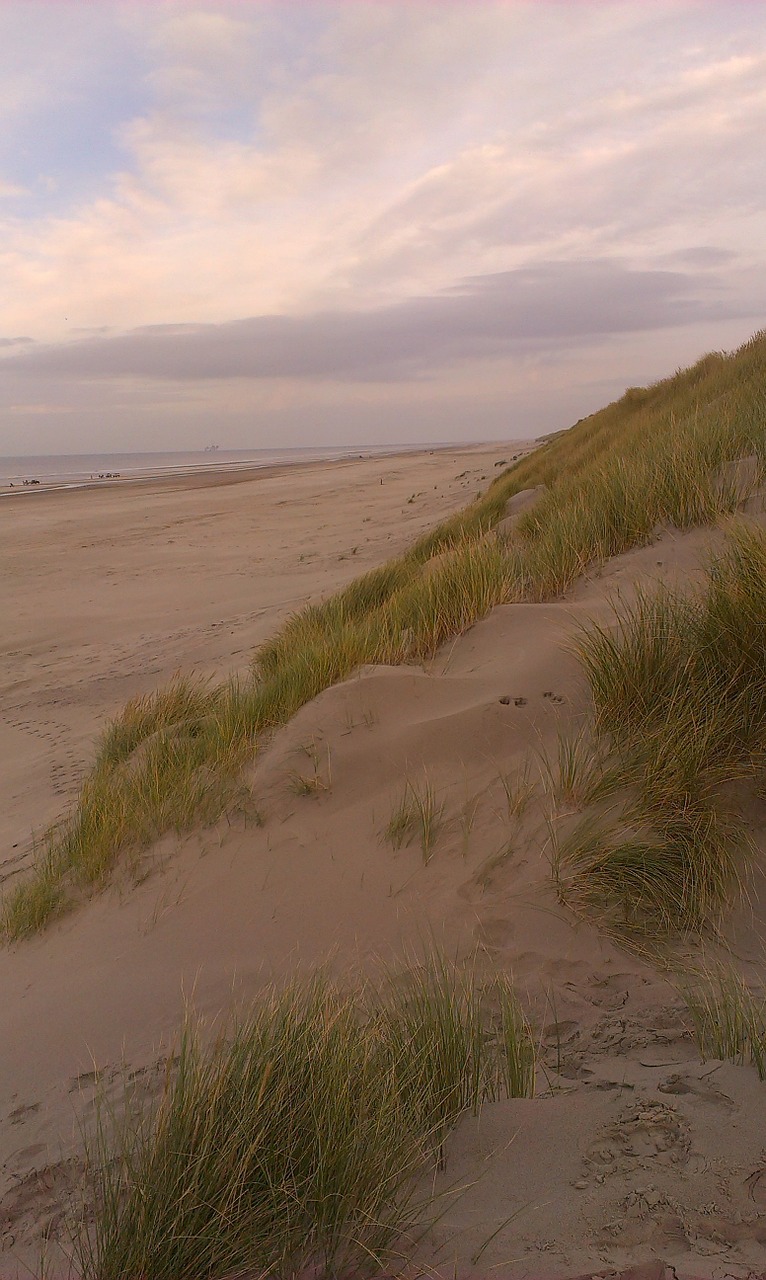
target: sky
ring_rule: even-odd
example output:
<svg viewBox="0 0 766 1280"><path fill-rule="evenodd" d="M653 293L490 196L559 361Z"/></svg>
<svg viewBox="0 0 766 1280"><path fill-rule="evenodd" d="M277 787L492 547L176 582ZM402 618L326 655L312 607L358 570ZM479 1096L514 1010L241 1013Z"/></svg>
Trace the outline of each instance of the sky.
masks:
<svg viewBox="0 0 766 1280"><path fill-rule="evenodd" d="M161 0L116 4L0 0L0 454L305 446L525 439L569 425L634 386L666 376L709 350L732 350L766 323L766 0L615 3L610 0L349 0L328 4L303 0Z"/></svg>

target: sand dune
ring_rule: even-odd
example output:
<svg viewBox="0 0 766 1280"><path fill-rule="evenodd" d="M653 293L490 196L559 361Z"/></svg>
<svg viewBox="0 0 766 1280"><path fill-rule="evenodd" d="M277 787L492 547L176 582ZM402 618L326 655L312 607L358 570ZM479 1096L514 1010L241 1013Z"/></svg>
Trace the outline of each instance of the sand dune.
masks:
<svg viewBox="0 0 766 1280"><path fill-rule="evenodd" d="M22 859L30 831L55 819L74 794L92 755L93 736L130 696L156 688L179 669L222 675L246 665L255 645L273 632L281 620L310 597L326 594L401 550L444 514L459 508L493 476L494 464L526 448L518 444L276 468L265 472L151 481L121 489L46 494L0 503L0 542L3 548L5 602L0 637L0 694L5 712L0 730L0 754L4 764L0 788L0 884L9 854Z"/></svg>
<svg viewBox="0 0 766 1280"><path fill-rule="evenodd" d="M167 838L147 855L140 885L126 878L42 935L0 954L0 1117L1 1276L12 1275L11 1257L30 1258L41 1233L60 1219L62 1199L80 1177L78 1123L91 1117L98 1076L107 1097L119 1098L127 1071L138 1089L155 1090L186 999L210 1016L296 966L326 962L342 974L372 970L379 957L399 957L435 940L454 954L479 953L512 972L539 1031L543 1060L538 1098L495 1104L458 1127L435 1187L455 1201L419 1248L418 1259L442 1275L565 1276L661 1258L684 1276L747 1276L766 1269L766 1231L762 1216L766 1122L754 1071L699 1061L670 976L618 947L559 903L550 874L550 836L539 801L519 798L527 780L543 791L560 734L580 727L589 701L572 643L582 622L609 617L614 595L652 581L693 582L721 531L659 532L652 545L614 559L556 603L506 605L441 650L427 667L366 668L309 703L266 744L249 773L257 813L236 815L185 840ZM510 451L497 449L327 467L211 490L81 497L102 504L70 518L61 499L52 515L54 538L37 590L51 598L32 644L32 567L52 536L44 520L19 562L12 659L14 711L4 822L24 851L24 822L47 820L72 793L93 728L130 693L155 686L181 664L219 672L243 662L253 644L308 592L336 586L405 545ZM393 846L385 831L406 791L423 796L431 789L435 812L434 840ZM743 958L756 955L760 909L756 893L753 918L740 915L738 943ZM68 623L76 588L89 616ZM60 753L70 761L65 779L48 776ZM117 608L102 598L113 572Z"/></svg>

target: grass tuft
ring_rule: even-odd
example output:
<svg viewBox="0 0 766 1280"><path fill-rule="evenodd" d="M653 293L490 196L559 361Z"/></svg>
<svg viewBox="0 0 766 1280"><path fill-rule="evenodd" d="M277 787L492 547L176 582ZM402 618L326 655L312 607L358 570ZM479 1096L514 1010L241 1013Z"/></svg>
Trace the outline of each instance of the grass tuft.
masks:
<svg viewBox="0 0 766 1280"><path fill-rule="evenodd" d="M407 781L403 796L393 812L384 832L385 837L397 851L417 838L420 843L425 864L429 862L444 820L444 803L437 799L436 793L428 779L424 778L420 785Z"/></svg>
<svg viewBox="0 0 766 1280"><path fill-rule="evenodd" d="M697 816L676 817L631 829L625 822L588 814L562 838L553 830L551 867L560 899L568 905L595 918L606 928L618 933L654 936L681 929L699 932L718 917L723 902L728 901L736 871L734 839L712 809Z"/></svg>
<svg viewBox="0 0 766 1280"><path fill-rule="evenodd" d="M679 984L691 1017L696 1041L703 1060L714 1059L740 1062L751 1061L756 1068L761 1081L766 1080L766 1000L755 996L740 974L731 968L722 965L708 971L700 971L683 979Z"/></svg>
<svg viewBox="0 0 766 1280"><path fill-rule="evenodd" d="M628 830L627 843L617 834L603 830L594 844L590 825L571 835L559 855L560 866L569 870L559 879L582 900L606 902L629 883L634 883L633 904L645 913L648 927L653 919L667 926L699 929L717 921L723 908L741 891L752 846L744 822L736 813L736 797L743 786L756 793L762 782L766 745L766 669L763 662L763 636L766 632L766 533L743 523L733 526L725 551L711 564L708 585L689 597L664 587L620 608L614 628L592 626L582 637L579 652L594 695L596 730L610 758L606 772L612 791L622 786L625 797L618 825Z"/></svg>
<svg viewBox="0 0 766 1280"><path fill-rule="evenodd" d="M69 907L70 902L57 868L53 865L43 864L35 875L20 885L5 901L0 922L8 940L19 940L33 935Z"/></svg>
<svg viewBox="0 0 766 1280"><path fill-rule="evenodd" d="M508 818L520 819L525 812L535 792L536 784L530 777L530 763L528 759L521 769L514 774L506 773L499 771L498 778L502 788L506 803L506 810Z"/></svg>
<svg viewBox="0 0 766 1280"><path fill-rule="evenodd" d="M586 726L574 735L559 732L557 739L556 759L552 760L548 752L543 751L539 754L544 790L553 797L558 804L578 811L609 793L611 779L605 768L603 751Z"/></svg>
<svg viewBox="0 0 766 1280"><path fill-rule="evenodd" d="M382 1265L387 1251L422 1218L428 1207L413 1200L413 1179L441 1152L447 1134L461 1114L497 1097L531 1095L534 1085L534 1047L530 1032L505 975L486 985L437 957L401 978L349 995L322 977L265 991L253 1009L214 1040L190 1019L158 1104L128 1102L120 1118L103 1119L90 1152L95 1217L80 1228L77 1252L84 1280L120 1280L129 1275L149 1280L208 1280L246 1270L262 1275L363 1274Z"/></svg>

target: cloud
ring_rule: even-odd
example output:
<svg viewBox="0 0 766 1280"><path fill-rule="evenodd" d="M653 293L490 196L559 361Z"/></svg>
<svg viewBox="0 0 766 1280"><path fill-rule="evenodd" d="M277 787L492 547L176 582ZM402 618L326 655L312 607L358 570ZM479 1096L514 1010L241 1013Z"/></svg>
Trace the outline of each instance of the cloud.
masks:
<svg viewBox="0 0 766 1280"><path fill-rule="evenodd" d="M714 234L725 243L718 251L750 252L762 262L763 209L766 205L766 170L755 161L766 126L766 44L758 53L657 75L632 93L595 78L589 100L564 104L553 90L546 110L531 125L510 130L501 118L491 140L464 148L398 192L362 233L352 282L358 287L409 278L415 272L430 273L432 282L448 262L461 271L506 256L631 253L650 266L653 256L676 246L679 251Z"/></svg>
<svg viewBox="0 0 766 1280"><path fill-rule="evenodd" d="M35 377L172 379L177 380L252 378L342 379L360 381L406 380L433 373L456 361L497 359L514 352L580 344L595 337L678 326L700 319L729 318L742 314L734 300L710 276L678 271L635 271L619 261L545 262L512 271L474 277L439 295L416 297L374 310L322 312L301 316L259 316L216 325L153 325L116 336L51 345L3 360L0 369Z"/></svg>
<svg viewBox="0 0 766 1280"><path fill-rule="evenodd" d="M102 172L96 194L54 214L1 222L0 292L9 326L42 339L64 339L71 328L131 328L145 323L220 322L247 315L366 309L447 288L466 275L506 271L540 258L630 257L636 267L663 266L656 258L701 242L762 260L766 172L758 162L766 121L766 34L741 6L703 6L579 6L507 4L276 5L119 8L105 37L111 67L119 41L117 13L128 32L140 109L127 110L114 130L121 163ZM95 42L80 48L70 35L54 113L65 118L75 62L92 71ZM94 118L105 110L100 98L88 104Z"/></svg>
<svg viewBox="0 0 766 1280"><path fill-rule="evenodd" d="M19 404L11 404L7 407L9 412L22 417L38 417L46 418L54 414L70 414L76 412L74 407L54 402L27 402Z"/></svg>
<svg viewBox="0 0 766 1280"><path fill-rule="evenodd" d="M699 245L677 250L672 253L665 255L663 261L670 265L696 268L701 269L712 269L734 263L739 255L732 250L726 250L712 245Z"/></svg>
<svg viewBox="0 0 766 1280"><path fill-rule="evenodd" d="M623 338L637 353L629 381L662 374L701 344L720 346L764 321L766 171L760 160L766 125L766 7L749 3L532 4L513 0L300 4L214 0L81 8L11 0L0 8L0 171L3 183L29 191L0 205L0 330L35 338L34 350L1 346L4 399L54 402L50 379L96 416L99 395L161 405L168 432L185 429L193 389L201 414L225 415L245 384L236 412L245 423L256 378L260 398L339 394L342 382L383 398L400 392L424 424L437 414L437 388L459 371L466 403L481 401L487 378L497 377L496 395L550 396L550 382L534 383L539 361L577 350L594 385ZM665 334L648 347L638 335ZM44 398L33 383L49 379Z"/></svg>

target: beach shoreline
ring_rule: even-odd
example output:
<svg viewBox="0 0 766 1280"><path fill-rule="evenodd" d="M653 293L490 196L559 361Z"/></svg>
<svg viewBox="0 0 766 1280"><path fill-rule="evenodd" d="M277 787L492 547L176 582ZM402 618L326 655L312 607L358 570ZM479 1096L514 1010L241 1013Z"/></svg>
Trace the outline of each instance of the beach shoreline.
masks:
<svg viewBox="0 0 766 1280"><path fill-rule="evenodd" d="M53 478L43 470L43 480L34 474L22 476L21 471L8 472L16 477L13 481L4 479L0 485L0 498L14 498L33 494L78 492L97 489L152 485L156 483L181 485L185 482L197 480L201 484L234 483L237 477L250 478L256 473L263 475L281 474L294 468L318 467L346 462L367 461L376 458L422 456L438 452L463 451L493 446L489 444L443 444L368 448L361 450L341 447L324 450L320 457L310 450L294 450L295 457L260 458L254 457L239 459L231 456L215 462L216 454L211 452L208 460L133 469L129 472L108 470L97 475L72 472L76 479ZM126 455L102 455L104 465L108 467L123 465L118 461L111 465L109 458L120 459ZM9 462L36 461L32 457L0 459L0 467ZM151 456L146 454L135 454L132 459Z"/></svg>

